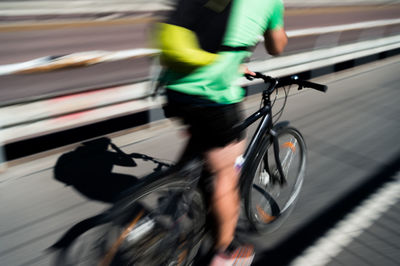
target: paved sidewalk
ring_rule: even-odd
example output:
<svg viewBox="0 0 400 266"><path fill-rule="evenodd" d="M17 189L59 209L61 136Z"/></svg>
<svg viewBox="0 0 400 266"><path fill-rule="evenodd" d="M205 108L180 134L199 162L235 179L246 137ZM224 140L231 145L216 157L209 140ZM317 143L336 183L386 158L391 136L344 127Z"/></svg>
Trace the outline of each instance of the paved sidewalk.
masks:
<svg viewBox="0 0 400 266"><path fill-rule="evenodd" d="M322 266L361 265L384 266L395 266L400 265L400 208L398 204L400 203L400 173L398 173L394 180L387 183L375 193L373 194L351 213L347 216L312 246L305 251L302 255L292 262L291 266Z"/></svg>
<svg viewBox="0 0 400 266"><path fill-rule="evenodd" d="M392 266L400 265L400 207L397 205L400 201L397 201L397 204L388 209L372 226L364 231L360 236L356 238L334 258L326 266L354 265L361 265Z"/></svg>

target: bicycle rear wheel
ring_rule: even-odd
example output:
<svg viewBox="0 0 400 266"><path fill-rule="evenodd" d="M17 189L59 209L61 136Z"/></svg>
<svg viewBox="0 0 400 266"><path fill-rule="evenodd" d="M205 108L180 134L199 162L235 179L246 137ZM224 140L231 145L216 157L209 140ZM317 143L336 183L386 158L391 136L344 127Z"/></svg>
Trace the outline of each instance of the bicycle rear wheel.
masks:
<svg viewBox="0 0 400 266"><path fill-rule="evenodd" d="M104 238L106 249L100 261L100 266L119 265L188 265L196 253L204 229L206 212L201 192L193 189L188 192L188 184L180 180L171 180L157 185L152 184L139 190L135 195L129 196L129 210L111 223L105 233Z"/></svg>
<svg viewBox="0 0 400 266"><path fill-rule="evenodd" d="M248 178L252 180L247 187L247 192L245 195L245 210L249 221L253 229L261 233L274 231L285 221L294 207L303 183L306 166L306 148L304 140L300 133L296 129L289 127L285 127L276 130L279 144L279 157L285 177L286 181L283 185L279 183L280 177L273 150L272 139L266 139L262 145L251 167Z"/></svg>

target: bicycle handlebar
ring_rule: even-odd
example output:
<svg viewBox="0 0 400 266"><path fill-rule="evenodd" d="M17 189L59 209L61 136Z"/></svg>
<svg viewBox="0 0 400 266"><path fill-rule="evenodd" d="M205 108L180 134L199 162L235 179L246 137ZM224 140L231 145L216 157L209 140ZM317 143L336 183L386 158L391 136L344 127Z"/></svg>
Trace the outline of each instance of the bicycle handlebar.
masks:
<svg viewBox="0 0 400 266"><path fill-rule="evenodd" d="M254 76L248 74L244 74L247 79L252 80L255 78L263 79L264 83L270 83L274 82L275 83L274 88L278 86L279 87L289 85L299 85L299 90L303 88L311 88L322 92L326 92L328 88L326 85L324 85L308 81L302 80L299 79L298 76L292 76L284 78L275 78L268 76L261 74L263 73L256 72L256 75Z"/></svg>
<svg viewBox="0 0 400 266"><path fill-rule="evenodd" d="M309 88L311 88L322 92L326 92L328 88L328 86L321 84L316 83L308 81L296 79L297 77L298 76L294 76L294 77L290 77L295 79L296 81L296 84L302 87Z"/></svg>

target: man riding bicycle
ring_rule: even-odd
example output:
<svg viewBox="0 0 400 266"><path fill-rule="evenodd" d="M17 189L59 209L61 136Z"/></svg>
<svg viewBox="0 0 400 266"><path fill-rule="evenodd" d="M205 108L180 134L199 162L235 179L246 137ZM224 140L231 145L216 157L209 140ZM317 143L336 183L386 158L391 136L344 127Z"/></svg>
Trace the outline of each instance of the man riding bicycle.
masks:
<svg viewBox="0 0 400 266"><path fill-rule="evenodd" d="M169 15L167 21L159 25L158 39L161 50L161 62L165 69L160 81L165 84L168 102L165 111L167 117L178 116L189 126L190 138L188 147L182 156L195 152L203 153L208 169L212 174L210 195L208 201L216 229L214 248L215 252L210 265L229 265L239 261L250 264L254 254L252 246L237 246L233 245L234 234L239 215L240 199L238 187L239 172L234 168L235 160L244 152L244 134L232 132L232 128L242 120L241 104L246 92L235 82L243 73L254 74L241 65L251 54L254 47L259 40L259 36L264 35L266 52L275 55L281 53L286 45L287 39L283 26L283 0L178 0L176 7Z"/></svg>

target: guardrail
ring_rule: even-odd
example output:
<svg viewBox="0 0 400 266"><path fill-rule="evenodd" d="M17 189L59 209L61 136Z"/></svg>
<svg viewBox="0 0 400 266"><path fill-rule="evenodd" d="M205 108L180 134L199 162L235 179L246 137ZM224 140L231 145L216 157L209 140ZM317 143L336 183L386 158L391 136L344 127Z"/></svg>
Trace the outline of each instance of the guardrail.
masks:
<svg viewBox="0 0 400 266"><path fill-rule="evenodd" d="M2 119L1 142L10 143L33 137L77 127L113 118L159 107L163 98L152 99L148 97L150 93L151 81L146 81L138 83L64 96L21 104L6 106L0 109ZM400 48L400 35L375 40L363 41L331 48L322 49L291 55L273 58L261 61L254 61L249 63L250 69L276 76L288 75L319 68L362 57L394 49ZM16 64L0 67L0 73L6 73L11 70L15 73L26 73L36 71L42 71L64 67L89 65L109 61L157 54L157 50L151 49L137 49L115 52L98 52L79 53L61 57L51 57L39 59L17 65ZM333 32L399 24L400 19L395 19L328 27L307 29L288 32L289 38ZM252 83L244 79L240 81L244 86Z"/></svg>

